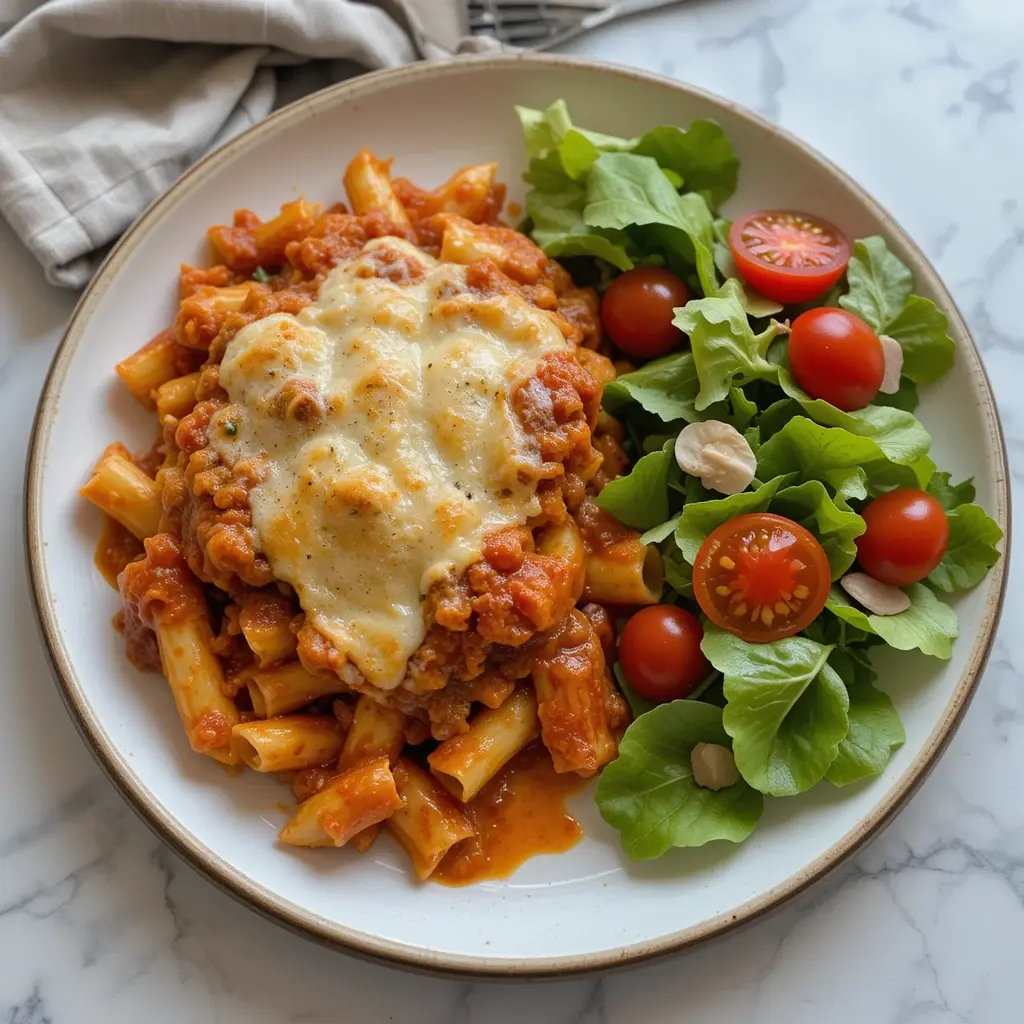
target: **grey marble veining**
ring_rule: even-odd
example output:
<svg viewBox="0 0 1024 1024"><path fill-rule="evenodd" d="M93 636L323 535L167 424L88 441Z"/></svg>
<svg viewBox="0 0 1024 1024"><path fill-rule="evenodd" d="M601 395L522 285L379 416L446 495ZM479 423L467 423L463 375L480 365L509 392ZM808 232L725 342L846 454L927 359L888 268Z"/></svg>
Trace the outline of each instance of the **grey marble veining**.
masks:
<svg viewBox="0 0 1024 1024"><path fill-rule="evenodd" d="M4 488L0 490L0 636L3 704L0 735L0 1024L284 1024L478 1024L633 1024L954 1024L1013 1024L1024 1019L1020 996L1024 950L1024 686L1024 640L1019 631L1024 593L1013 572L1000 636L979 693L948 753L912 803L878 840L808 893L747 930L696 951L624 973L544 984L473 984L415 976L339 956L290 936L217 892L156 840L120 799L82 746L51 683L28 603L21 545L21 474L33 409L54 346L73 298L48 287L7 229L0 225L0 419ZM750 105L803 136L861 181L920 241L950 286L981 346L1003 412L1018 507L1024 507L1024 336L1020 298L1024 277L1024 5L1018 0L690 0L676 8L610 27L577 43L572 50L673 75Z"/></svg>

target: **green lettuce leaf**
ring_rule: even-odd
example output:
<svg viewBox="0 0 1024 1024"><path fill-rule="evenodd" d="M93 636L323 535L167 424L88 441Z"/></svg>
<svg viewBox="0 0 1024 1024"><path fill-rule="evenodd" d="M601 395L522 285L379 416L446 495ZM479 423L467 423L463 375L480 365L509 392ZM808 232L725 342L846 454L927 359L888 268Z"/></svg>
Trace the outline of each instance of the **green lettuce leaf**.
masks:
<svg viewBox="0 0 1024 1024"><path fill-rule="evenodd" d="M955 344L948 334L948 319L930 299L911 294L913 279L910 271L888 248L883 238L873 236L856 242L847 272L849 292L839 298L839 305L863 318L877 333L884 333L900 342L904 358L902 374L916 384L936 381L952 367L955 356Z"/></svg>
<svg viewBox="0 0 1024 1024"><path fill-rule="evenodd" d="M645 133L637 142L634 152L654 158L661 167L674 171L688 190L700 193L711 208L717 208L733 194L737 183L739 164L730 141L719 124L711 120L697 119L686 130L673 126L662 126Z"/></svg>
<svg viewBox="0 0 1024 1024"><path fill-rule="evenodd" d="M848 293L839 298L840 305L865 320L876 332L887 333L887 327L897 316L910 296L913 284L912 272L889 250L884 239L878 235L855 241L852 257L847 268Z"/></svg>
<svg viewBox="0 0 1024 1024"><path fill-rule="evenodd" d="M701 418L695 409L694 402L700 386L692 352L680 352L651 361L636 371L621 376L605 385L603 395L603 406L611 415L621 415L633 401L663 421L670 422L682 419L691 422Z"/></svg>
<svg viewBox="0 0 1024 1024"><path fill-rule="evenodd" d="M862 654L836 650L829 656L829 662L846 684L849 700L849 731L839 746L835 759L829 767L826 778L836 786L843 786L880 773L888 763L893 749L905 742L905 731L889 696L873 686L876 674Z"/></svg>
<svg viewBox="0 0 1024 1024"><path fill-rule="evenodd" d="M707 629L701 648L724 677L723 687L727 703L723 713L723 726L733 740L734 757L744 779L760 792L777 796L792 796L811 788L824 777L849 729L848 711L849 700L844 682L827 661L834 649L798 635L766 644L749 644L722 630Z"/></svg>
<svg viewBox="0 0 1024 1024"><path fill-rule="evenodd" d="M785 329L774 321L760 334L754 334L742 300L742 290L738 281L730 280L714 295L691 301L676 311L673 323L689 336L700 387L694 404L697 411L701 411L729 396L732 387L755 379L778 380L779 366L765 358L771 343Z"/></svg>
<svg viewBox="0 0 1024 1024"><path fill-rule="evenodd" d="M903 351L902 375L917 383L929 383L938 380L952 368L955 358L955 343L948 333L948 318L931 300L915 295L911 295L897 316L889 322L883 333L899 341Z"/></svg>
<svg viewBox="0 0 1024 1024"><path fill-rule="evenodd" d="M718 286L713 257L713 218L703 197L696 193L679 194L665 176L653 158L629 153L602 153L591 167L587 181L587 202L583 212L584 222L594 228L619 230L650 225L669 230L660 232L657 237L693 261L704 293L713 292Z"/></svg>
<svg viewBox="0 0 1024 1024"><path fill-rule="evenodd" d="M662 560L664 581L680 598L693 599L692 567L684 558L674 538L672 541L664 544L662 550Z"/></svg>
<svg viewBox="0 0 1024 1024"><path fill-rule="evenodd" d="M647 454L636 462L629 474L610 481L597 496L596 501L601 508L615 516L624 525L640 530L646 530L664 523L668 519L670 511L668 497L667 474L672 454L667 448Z"/></svg>
<svg viewBox="0 0 1024 1024"><path fill-rule="evenodd" d="M827 608L840 618L859 629L878 635L889 645L900 650L918 649L926 654L945 660L951 657L953 640L958 636L958 623L955 611L938 599L926 585L919 583L905 589L911 600L911 607L906 611L892 616L880 616L866 613L853 605L843 591L834 585L827 601Z"/></svg>
<svg viewBox="0 0 1024 1024"><path fill-rule="evenodd" d="M916 385L910 378L902 376L898 392L886 394L880 391L873 400L873 404L880 406L888 406L912 413L916 410L920 401Z"/></svg>
<svg viewBox="0 0 1024 1024"><path fill-rule="evenodd" d="M870 405L860 410L847 413L820 399L813 399L799 387L787 366L781 366L778 373L778 381L787 395L796 400L811 419L824 426L839 427L860 437L869 438L876 444L884 459L901 466L913 467L916 472L928 474L917 478L919 487L926 485L935 465L919 462L929 452L931 437L913 414L899 409Z"/></svg>
<svg viewBox="0 0 1024 1024"><path fill-rule="evenodd" d="M865 531L865 524L860 515L837 505L820 480L812 479L795 486L786 487L778 491L770 505L771 511L792 519L809 529L820 542L828 558L833 581L843 575L855 561L857 552L855 539Z"/></svg>
<svg viewBox="0 0 1024 1024"><path fill-rule="evenodd" d="M571 130L576 132L602 151L626 151L634 148L638 142L636 138L626 139L574 127L565 100L557 99L544 111L520 106L514 107L523 129L528 158L541 157L559 146Z"/></svg>
<svg viewBox="0 0 1024 1024"><path fill-rule="evenodd" d="M976 496L976 490L973 483L973 477L955 485L951 484L951 474L947 472L935 472L929 482L926 490L939 501L947 512L952 510L960 505L973 502Z"/></svg>
<svg viewBox="0 0 1024 1024"><path fill-rule="evenodd" d="M643 860L660 856L671 847L697 847L714 840L741 842L751 834L763 811L763 797L742 780L718 792L697 786L693 779L690 757L693 747L702 741L730 747L729 738L722 726L722 709L694 700L679 700L659 705L635 720L628 728L620 744L618 758L603 769L597 785L596 801L603 819L620 832L623 849L632 860Z"/></svg>
<svg viewBox="0 0 1024 1024"><path fill-rule="evenodd" d="M947 513L949 525L949 539L945 553L941 561L928 577L929 582L947 592L961 591L975 586L982 581L990 568L997 562L1001 554L996 546L1003 537L1002 531L995 521L977 504L962 504Z"/></svg>
<svg viewBox="0 0 1024 1024"><path fill-rule="evenodd" d="M785 478L778 477L763 484L755 490L707 501L686 503L678 519L675 536L676 542L686 561L692 565L706 537L721 524L739 515L766 510Z"/></svg>

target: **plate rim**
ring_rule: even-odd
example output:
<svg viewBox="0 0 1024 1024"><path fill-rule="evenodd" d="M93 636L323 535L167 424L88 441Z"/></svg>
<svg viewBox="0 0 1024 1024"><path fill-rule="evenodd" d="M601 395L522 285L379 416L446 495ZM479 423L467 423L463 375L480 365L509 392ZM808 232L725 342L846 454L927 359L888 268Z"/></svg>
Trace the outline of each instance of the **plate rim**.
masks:
<svg viewBox="0 0 1024 1024"><path fill-rule="evenodd" d="M576 974L634 964L692 947L757 920L813 885L882 831L924 782L953 738L976 691L993 646L1006 592L1012 528L1008 461L1002 426L990 381L977 346L954 299L920 247L870 193L811 145L745 106L691 84L613 62L552 54L506 54L462 57L371 72L321 90L285 106L199 160L153 202L116 243L77 302L48 369L30 434L24 486L24 539L32 603L55 685L76 727L103 771L146 825L209 881L245 906L299 936L353 955L425 973L472 978L537 978ZM310 912L251 880L149 799L148 790L113 744L106 743L62 641L51 603L39 511L44 475L44 453L61 391L88 319L136 243L197 184L195 177L291 123L310 117L342 100L377 91L403 79L458 73L469 66L482 72L513 63L595 71L612 78L630 79L710 102L766 133L779 136L860 198L891 237L897 237L913 257L915 277L924 278L942 301L956 332L968 342L970 371L977 374L995 458L996 519L1004 534L1002 557L993 569L981 625L965 671L943 713L918 754L882 800L835 844L777 885L731 910L676 932L613 949L590 953L517 959L446 953L362 933Z"/></svg>

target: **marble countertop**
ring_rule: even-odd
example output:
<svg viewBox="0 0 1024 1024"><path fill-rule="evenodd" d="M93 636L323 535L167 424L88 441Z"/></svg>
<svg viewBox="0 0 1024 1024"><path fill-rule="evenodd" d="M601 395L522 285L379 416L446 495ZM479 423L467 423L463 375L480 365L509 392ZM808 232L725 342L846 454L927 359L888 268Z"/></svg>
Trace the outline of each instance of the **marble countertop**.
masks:
<svg viewBox="0 0 1024 1024"><path fill-rule="evenodd" d="M882 837L806 894L754 926L694 951L626 972L543 984L468 983L417 976L347 958L302 941L251 913L201 879L148 831L106 781L71 725L50 678L30 609L22 555L22 470L32 415L44 375L75 297L50 287L7 228L0 223L0 435L5 436L0 477L11 482L0 494L0 687L0 795L0 1023L5 1024L252 1024L503 1023L570 1024L732 1024L1009 1024L1020 1019L1020 976L1024 945L1024 694L1024 636L1015 628L1024 610L1024 585L1011 582L1001 630L982 685L957 737L920 792ZM690 0L671 10L637 17L576 42L572 51L675 76L749 105L807 139L863 183L918 239L950 286L976 335L997 392L1010 449L1015 499L1024 508L1024 329L1017 309L1024 277L1024 5L1019 0Z"/></svg>

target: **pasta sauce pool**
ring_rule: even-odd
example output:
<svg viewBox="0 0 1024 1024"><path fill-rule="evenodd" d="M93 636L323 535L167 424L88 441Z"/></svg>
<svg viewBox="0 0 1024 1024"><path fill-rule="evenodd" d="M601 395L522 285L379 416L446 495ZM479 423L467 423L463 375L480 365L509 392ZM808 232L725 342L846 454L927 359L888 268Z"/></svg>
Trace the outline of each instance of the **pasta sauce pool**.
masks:
<svg viewBox="0 0 1024 1024"><path fill-rule="evenodd" d="M547 750L540 743L533 743L514 758L500 775L491 781L463 810L478 833L454 846L430 877L434 881L450 886L462 886L485 880L507 878L525 861L534 855L561 853L576 845L582 836L582 829L565 808L565 799L583 789L588 781L573 773L556 774Z"/></svg>

